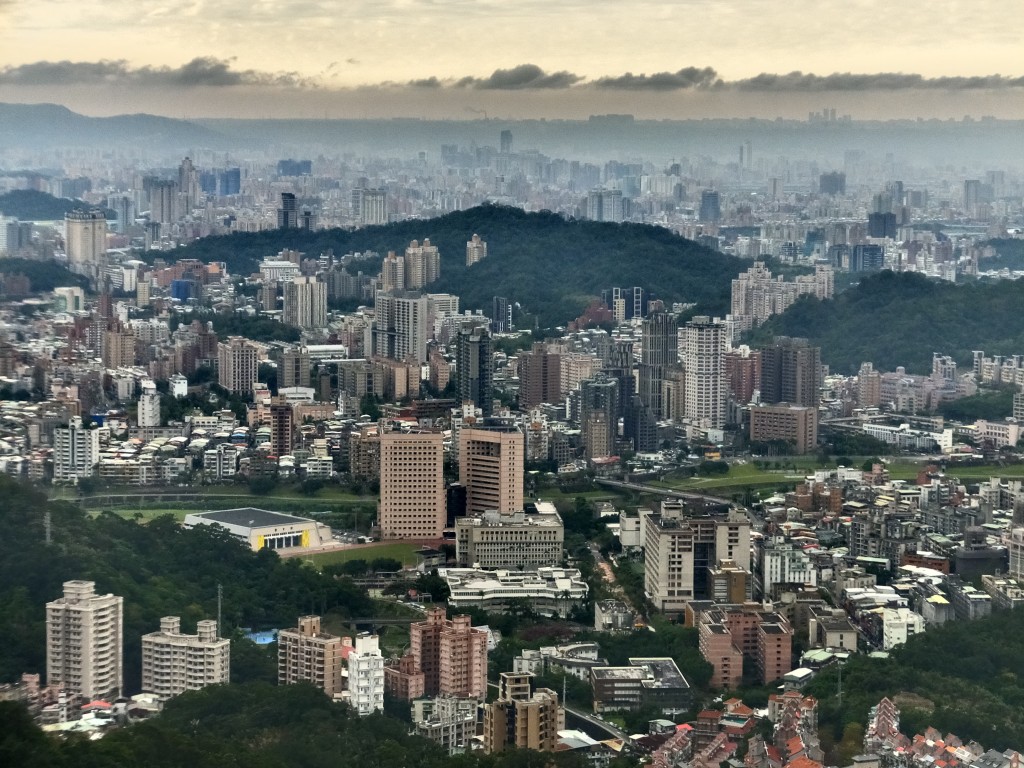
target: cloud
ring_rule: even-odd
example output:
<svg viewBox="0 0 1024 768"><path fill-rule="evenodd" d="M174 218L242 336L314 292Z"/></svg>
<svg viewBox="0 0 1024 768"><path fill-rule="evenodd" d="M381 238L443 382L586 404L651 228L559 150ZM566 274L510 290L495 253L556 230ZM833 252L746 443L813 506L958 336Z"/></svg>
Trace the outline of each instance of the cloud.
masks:
<svg viewBox="0 0 1024 768"><path fill-rule="evenodd" d="M669 91L713 86L720 82L716 71L710 67L699 68L687 67L674 72L662 72L649 75L628 73L618 76L608 76L595 79L591 84L598 88L620 90L638 90Z"/></svg>
<svg viewBox="0 0 1024 768"><path fill-rule="evenodd" d="M131 84L184 88L203 86L207 87L262 86L306 87L312 84L310 80L292 72L268 73L250 69L240 70L233 69L232 61L207 57L200 57L178 67L133 67L123 60L103 60L96 62L44 61L0 68L0 84L10 85L41 86L75 84L104 84L108 85Z"/></svg>
<svg viewBox="0 0 1024 768"><path fill-rule="evenodd" d="M535 64L524 64L508 69L497 69L490 76L482 77L466 76L458 79L450 78L444 79L434 76L407 81L406 85L418 88L452 88L494 90L564 89L574 86L583 80L582 76L566 71L561 71L549 73ZM394 87L395 82L386 84Z"/></svg>
<svg viewBox="0 0 1024 768"><path fill-rule="evenodd" d="M783 75L765 73L749 78L722 84L726 87L744 91L773 92L867 91L932 90L958 91L990 89L1010 89L1024 87L1024 77L1011 78L1000 75L973 77L944 77L926 78L919 74L889 73L866 74L838 73L827 75L818 75L796 71Z"/></svg>

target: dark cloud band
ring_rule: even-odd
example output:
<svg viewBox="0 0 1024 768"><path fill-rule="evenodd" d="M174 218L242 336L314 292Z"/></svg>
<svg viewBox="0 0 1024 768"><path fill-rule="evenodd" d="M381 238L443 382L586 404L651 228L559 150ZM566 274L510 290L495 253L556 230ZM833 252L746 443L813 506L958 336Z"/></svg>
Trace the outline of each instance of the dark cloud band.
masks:
<svg viewBox="0 0 1024 768"><path fill-rule="evenodd" d="M105 60L97 62L44 61L0 68L0 84L23 85L30 86L76 84L136 84L152 86L184 87L277 86L304 87L312 83L295 73L270 73L253 70L237 70L232 67L232 61L201 56L179 67L132 67L123 60Z"/></svg>

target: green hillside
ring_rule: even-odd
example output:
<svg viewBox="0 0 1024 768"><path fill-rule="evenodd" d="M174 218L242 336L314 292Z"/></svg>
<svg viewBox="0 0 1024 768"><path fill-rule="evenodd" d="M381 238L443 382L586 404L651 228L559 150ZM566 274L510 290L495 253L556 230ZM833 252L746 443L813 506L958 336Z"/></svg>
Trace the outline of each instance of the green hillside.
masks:
<svg viewBox="0 0 1024 768"><path fill-rule="evenodd" d="M549 212L529 213L510 207L487 205L429 220L409 221L352 231L330 230L310 233L296 230L278 230L207 238L174 252L175 257L225 261L231 274L250 274L256 270L258 261L287 247L315 255L331 247L337 255L352 251L402 252L411 240L428 238L441 249L443 277L428 288L432 292L452 292L461 296L463 308L490 310L492 297L498 295L520 303L526 312L538 314L542 325L558 325L573 319L602 288L640 286L667 302L698 302L705 311L720 314L728 311L731 281L744 267L742 260L721 255L659 227L570 220ZM475 232L488 242L489 258L469 268L465 266L465 243Z"/></svg>
<svg viewBox="0 0 1024 768"><path fill-rule="evenodd" d="M62 220L66 213L76 209L87 210L96 207L84 201L66 198L58 198L47 193L34 190L14 190L0 196L0 214L26 221L45 221ZM107 218L115 218L114 212L107 210L105 214Z"/></svg>
<svg viewBox="0 0 1024 768"><path fill-rule="evenodd" d="M827 301L804 297L783 314L772 319L753 334L754 342L776 335L807 337L821 348L822 359L835 373L854 374L862 362L872 361L879 370L893 370L902 364L908 372L930 374L933 351L951 355L963 366L970 366L973 349L1003 355L1024 353L1024 283L1017 281L982 281L961 285L930 279L915 273L896 274L886 271L865 278L856 286Z"/></svg>

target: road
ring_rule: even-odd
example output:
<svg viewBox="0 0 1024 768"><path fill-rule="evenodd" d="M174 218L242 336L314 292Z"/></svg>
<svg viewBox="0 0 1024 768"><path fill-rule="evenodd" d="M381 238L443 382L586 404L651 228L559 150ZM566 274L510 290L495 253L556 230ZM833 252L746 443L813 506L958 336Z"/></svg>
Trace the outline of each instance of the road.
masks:
<svg viewBox="0 0 1024 768"><path fill-rule="evenodd" d="M597 478L594 482L599 485L653 494L686 499L701 500L714 503L733 503L732 499L728 498L674 489L602 478Z"/></svg>

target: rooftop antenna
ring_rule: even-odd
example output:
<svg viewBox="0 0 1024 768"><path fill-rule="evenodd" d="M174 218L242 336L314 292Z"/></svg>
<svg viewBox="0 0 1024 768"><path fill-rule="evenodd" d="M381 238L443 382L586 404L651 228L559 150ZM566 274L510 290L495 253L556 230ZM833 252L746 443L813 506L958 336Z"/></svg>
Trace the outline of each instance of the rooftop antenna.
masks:
<svg viewBox="0 0 1024 768"><path fill-rule="evenodd" d="M217 636L221 638L222 605L222 599L223 593L222 588L222 584L218 583L217 588Z"/></svg>

